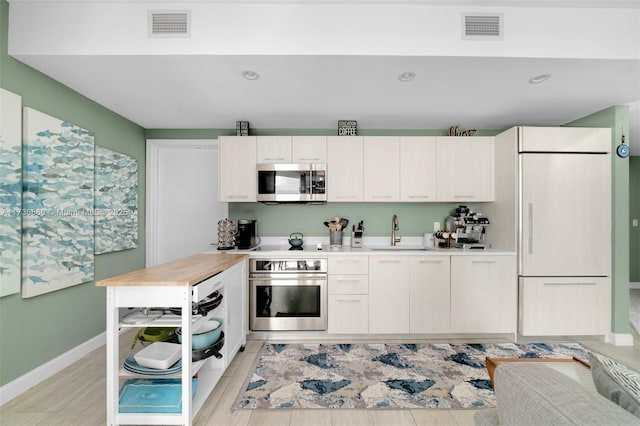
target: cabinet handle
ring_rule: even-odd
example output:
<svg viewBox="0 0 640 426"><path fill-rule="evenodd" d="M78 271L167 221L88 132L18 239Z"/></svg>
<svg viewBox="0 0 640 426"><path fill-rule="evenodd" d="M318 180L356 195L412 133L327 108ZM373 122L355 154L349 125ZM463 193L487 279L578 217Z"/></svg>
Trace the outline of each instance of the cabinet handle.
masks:
<svg viewBox="0 0 640 426"><path fill-rule="evenodd" d="M229 195L228 198L233 199L247 199L248 197L248 195Z"/></svg>
<svg viewBox="0 0 640 426"><path fill-rule="evenodd" d="M475 260L471 262L474 264L493 264L497 262L494 260Z"/></svg>
<svg viewBox="0 0 640 426"><path fill-rule="evenodd" d="M336 299L337 302L343 302L354 303L358 303L361 301L358 299Z"/></svg>
<svg viewBox="0 0 640 426"><path fill-rule="evenodd" d="M472 199L476 197L473 195L454 195L454 198L459 198Z"/></svg>
<svg viewBox="0 0 640 426"><path fill-rule="evenodd" d="M372 198L377 199L388 199L392 198L392 195L372 195Z"/></svg>
<svg viewBox="0 0 640 426"><path fill-rule="evenodd" d="M321 159L318 157L314 157L316 158L299 158L300 161L318 161Z"/></svg>
<svg viewBox="0 0 640 426"><path fill-rule="evenodd" d="M431 197L428 195L409 195L408 198L413 199L427 199Z"/></svg>
<svg viewBox="0 0 640 426"><path fill-rule="evenodd" d="M533 253L533 203L528 203L528 225L529 229L528 242L528 253L531 254Z"/></svg>
<svg viewBox="0 0 640 426"><path fill-rule="evenodd" d="M283 157L265 157L264 160L269 161L283 161L286 159Z"/></svg>
<svg viewBox="0 0 640 426"><path fill-rule="evenodd" d="M400 263L403 261L401 260L379 260L376 262L381 263Z"/></svg>
<svg viewBox="0 0 640 426"><path fill-rule="evenodd" d="M545 282L544 285L547 286L547 285L552 286L572 286L576 285L581 286L587 286L596 285L596 283L594 282L569 282L565 283L557 282Z"/></svg>
<svg viewBox="0 0 640 426"><path fill-rule="evenodd" d="M418 262L421 264L441 264L442 262L442 260L422 260Z"/></svg>

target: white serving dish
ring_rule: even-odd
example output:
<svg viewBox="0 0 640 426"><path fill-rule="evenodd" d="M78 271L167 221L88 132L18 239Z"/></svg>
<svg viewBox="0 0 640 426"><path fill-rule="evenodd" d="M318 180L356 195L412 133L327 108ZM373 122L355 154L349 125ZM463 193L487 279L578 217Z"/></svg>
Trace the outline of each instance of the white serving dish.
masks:
<svg viewBox="0 0 640 426"><path fill-rule="evenodd" d="M140 365L146 367L158 369L167 369L176 363L181 357L181 344L162 342L155 342L144 348L134 355L135 361Z"/></svg>

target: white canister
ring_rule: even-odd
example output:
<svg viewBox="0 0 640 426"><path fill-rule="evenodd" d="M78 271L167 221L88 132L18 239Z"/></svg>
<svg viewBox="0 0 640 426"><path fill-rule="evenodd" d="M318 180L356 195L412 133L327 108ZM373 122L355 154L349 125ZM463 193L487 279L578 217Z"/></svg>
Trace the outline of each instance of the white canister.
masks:
<svg viewBox="0 0 640 426"><path fill-rule="evenodd" d="M423 246L426 248L431 248L435 247L435 242L434 235L431 233L425 233L423 237Z"/></svg>

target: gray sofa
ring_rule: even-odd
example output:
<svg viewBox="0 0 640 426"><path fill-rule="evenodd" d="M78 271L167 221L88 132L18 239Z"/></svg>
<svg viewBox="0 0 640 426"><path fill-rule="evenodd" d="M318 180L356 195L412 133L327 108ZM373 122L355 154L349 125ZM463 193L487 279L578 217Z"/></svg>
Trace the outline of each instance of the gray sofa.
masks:
<svg viewBox="0 0 640 426"><path fill-rule="evenodd" d="M564 374L540 364L530 363L504 363L497 366L494 375L497 408L477 411L474 416L475 426L507 425L511 426L546 425L579 425L584 426L631 425L640 425L640 419L610 400L586 388Z"/></svg>

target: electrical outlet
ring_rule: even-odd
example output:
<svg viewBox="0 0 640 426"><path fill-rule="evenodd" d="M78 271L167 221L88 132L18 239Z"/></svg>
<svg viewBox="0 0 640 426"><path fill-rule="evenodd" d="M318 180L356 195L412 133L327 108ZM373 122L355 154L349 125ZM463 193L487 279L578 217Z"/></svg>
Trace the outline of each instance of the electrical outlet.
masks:
<svg viewBox="0 0 640 426"><path fill-rule="evenodd" d="M433 224L434 230L433 228L434 232L440 231L438 230L442 229L440 227L440 222L434 222Z"/></svg>
<svg viewBox="0 0 640 426"><path fill-rule="evenodd" d="M638 227L638 219L633 219L632 222L632 226L634 227Z"/></svg>

